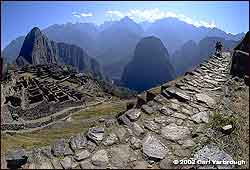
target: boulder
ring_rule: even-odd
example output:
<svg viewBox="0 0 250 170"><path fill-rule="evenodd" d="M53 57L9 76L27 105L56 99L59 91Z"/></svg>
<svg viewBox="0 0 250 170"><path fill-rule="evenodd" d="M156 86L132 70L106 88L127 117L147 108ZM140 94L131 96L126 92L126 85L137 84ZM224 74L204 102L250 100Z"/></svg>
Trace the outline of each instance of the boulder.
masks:
<svg viewBox="0 0 250 170"><path fill-rule="evenodd" d="M204 161L215 161L213 160L220 161L234 161L232 157L224 151L219 149L219 147L213 144L208 144L194 154L194 159ZM233 169L234 167L234 165L226 164L216 164L218 165L214 165L219 169Z"/></svg>
<svg viewBox="0 0 250 170"><path fill-rule="evenodd" d="M80 162L80 168L83 169L107 169L104 167L98 167L92 164L90 159L86 159L88 160L82 160L84 161Z"/></svg>
<svg viewBox="0 0 250 170"><path fill-rule="evenodd" d="M61 164L64 169L71 169L73 165L73 162L71 157L66 157L61 160L60 161Z"/></svg>
<svg viewBox="0 0 250 170"><path fill-rule="evenodd" d="M144 131L142 127L136 123L133 123L132 126L132 130L136 136L140 136L140 135L144 134Z"/></svg>
<svg viewBox="0 0 250 170"><path fill-rule="evenodd" d="M154 112L153 108L149 106L144 104L143 106L142 104L142 109L145 113L150 114L152 114Z"/></svg>
<svg viewBox="0 0 250 170"><path fill-rule="evenodd" d="M90 156L90 152L89 151L85 149L86 150L83 150L75 154L74 158L76 159L74 160L80 161L85 159L89 157Z"/></svg>
<svg viewBox="0 0 250 170"><path fill-rule="evenodd" d="M153 121L147 120L144 122L144 127L154 132L158 132L160 128L160 126Z"/></svg>
<svg viewBox="0 0 250 170"><path fill-rule="evenodd" d="M198 102L202 102L206 104L210 107L212 107L212 106L216 104L214 103L216 103L214 99L203 93L200 93L195 95Z"/></svg>
<svg viewBox="0 0 250 170"><path fill-rule="evenodd" d="M80 134L77 135L71 138L69 144L70 142L70 146L74 151L85 148L87 145L87 138L84 136Z"/></svg>
<svg viewBox="0 0 250 170"><path fill-rule="evenodd" d="M131 122L128 117L124 114L119 117L118 118L119 121L123 124L129 126L131 126Z"/></svg>
<svg viewBox="0 0 250 170"><path fill-rule="evenodd" d="M130 140L130 145L132 149L140 149L141 147L141 140L135 137L132 137Z"/></svg>
<svg viewBox="0 0 250 170"><path fill-rule="evenodd" d="M196 144L193 140L189 139L182 141L182 147L184 148L188 148L192 147Z"/></svg>
<svg viewBox="0 0 250 170"><path fill-rule="evenodd" d="M168 108L168 106L163 106L160 110L160 112L167 116L172 114L175 112L173 110Z"/></svg>
<svg viewBox="0 0 250 170"><path fill-rule="evenodd" d="M94 166L95 165L99 167L105 167L107 166L109 161L108 156L106 150L100 150L95 153L94 154L91 159L91 160Z"/></svg>
<svg viewBox="0 0 250 170"><path fill-rule="evenodd" d="M91 139L98 144L99 142L103 140L104 136L104 128L92 127L94 128L91 128L88 130L87 137Z"/></svg>
<svg viewBox="0 0 250 170"><path fill-rule="evenodd" d="M182 126L177 126L177 125L173 123L169 125L162 128L161 130L161 134L164 138L169 140L176 141L186 139L189 137L191 137L191 133L189 129L189 128Z"/></svg>
<svg viewBox="0 0 250 170"><path fill-rule="evenodd" d="M186 101L191 100L190 96L189 96L184 92L180 90L174 89L171 87L167 89L166 90L166 91L169 95L174 97L180 100Z"/></svg>
<svg viewBox="0 0 250 170"><path fill-rule="evenodd" d="M115 121L117 120L113 119L105 119L104 123L106 127L110 127L115 124Z"/></svg>
<svg viewBox="0 0 250 170"><path fill-rule="evenodd" d="M208 123L209 121L209 114L206 112L200 112L196 114L192 116L191 115L191 119L197 123L202 123L203 122Z"/></svg>
<svg viewBox="0 0 250 170"><path fill-rule="evenodd" d="M63 169L63 168L59 160L55 158L54 157L51 161L52 165L53 165L54 169Z"/></svg>
<svg viewBox="0 0 250 170"><path fill-rule="evenodd" d="M188 117L183 114L176 112L171 115L171 116L176 118L183 119L183 120L188 119L186 118Z"/></svg>
<svg viewBox="0 0 250 170"><path fill-rule="evenodd" d="M91 152L93 152L95 149L97 145L96 143L91 141L92 140L88 140L87 145L87 149Z"/></svg>
<svg viewBox="0 0 250 170"><path fill-rule="evenodd" d="M111 148L110 150L111 158L111 162L112 166L117 168L124 169L126 167L127 167L130 156L131 149L130 148L127 144L121 144L123 145L119 145Z"/></svg>
<svg viewBox="0 0 250 170"><path fill-rule="evenodd" d="M104 145L107 146L111 146L112 145L118 141L118 138L115 133L110 133L107 137L103 142Z"/></svg>
<svg viewBox="0 0 250 170"><path fill-rule="evenodd" d="M125 115L127 115L127 116L131 121L135 121L139 118L141 114L141 110L139 109L131 109L127 111L126 110Z"/></svg>
<svg viewBox="0 0 250 170"><path fill-rule="evenodd" d="M134 164L133 169L147 169L147 168L149 165L147 162L143 161L136 161L132 164Z"/></svg>
<svg viewBox="0 0 250 170"><path fill-rule="evenodd" d="M177 159L176 158L172 156L168 156L170 157L167 157L162 160L161 160L159 165L161 169L178 169L176 167L178 166L174 164L173 165L173 161Z"/></svg>
<svg viewBox="0 0 250 170"><path fill-rule="evenodd" d="M191 115L190 116L194 114L193 111L191 111L185 108L182 108L181 112L187 115Z"/></svg>
<svg viewBox="0 0 250 170"><path fill-rule="evenodd" d="M233 130L233 126L231 125L227 125L223 127L222 128L222 133L226 134L230 134Z"/></svg>
<svg viewBox="0 0 250 170"><path fill-rule="evenodd" d="M148 134L144 137L143 142L143 153L149 157L149 158L162 159L165 157L168 151L167 147L162 143L154 136L150 134Z"/></svg>
<svg viewBox="0 0 250 170"><path fill-rule="evenodd" d="M52 154L57 157L61 156L72 155L73 155L73 153L69 147L68 144L65 139L57 139L52 146L51 149Z"/></svg>
<svg viewBox="0 0 250 170"><path fill-rule="evenodd" d="M17 150L9 152L6 154L5 159L7 162L7 167L13 169L21 168L22 165L26 164L28 157L28 156L25 150L23 149L17 149Z"/></svg>

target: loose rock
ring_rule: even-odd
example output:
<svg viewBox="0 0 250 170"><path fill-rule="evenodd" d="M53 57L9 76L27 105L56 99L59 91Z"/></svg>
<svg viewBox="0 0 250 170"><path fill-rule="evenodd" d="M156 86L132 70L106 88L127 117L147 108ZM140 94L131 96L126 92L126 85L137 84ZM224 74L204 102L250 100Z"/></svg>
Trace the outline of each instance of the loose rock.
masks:
<svg viewBox="0 0 250 170"><path fill-rule="evenodd" d="M219 149L219 147L215 145L211 144L204 146L201 150L197 151L194 155L194 159L204 161L209 161L207 160L213 161L211 160L222 161L234 161L230 155L229 155L225 152ZM219 169L233 169L234 167L234 165L232 164L223 164L225 165L220 164L215 166Z"/></svg>
<svg viewBox="0 0 250 170"><path fill-rule="evenodd" d="M206 103L207 105L211 107L215 104L215 100L207 95L203 93L199 93L201 94L196 94L196 97L198 101Z"/></svg>
<svg viewBox="0 0 250 170"><path fill-rule="evenodd" d="M71 169L73 164L72 159L70 157L66 157L60 161L61 164L64 169Z"/></svg>
<svg viewBox="0 0 250 170"><path fill-rule="evenodd" d="M191 119L197 123L199 123L203 122L208 123L209 121L209 114L206 112L200 112L196 114L192 116L191 115Z"/></svg>
<svg viewBox="0 0 250 170"><path fill-rule="evenodd" d="M187 127L181 126L177 126L177 125L173 123L169 125L162 128L161 131L162 136L167 139L174 141L182 140L187 138L190 137L191 133L190 131Z"/></svg>
<svg viewBox="0 0 250 170"><path fill-rule="evenodd" d="M6 159L8 167L11 168L15 168L13 169L19 168L27 162L28 157L26 151L23 149L17 149L17 150L9 152L7 154L5 159Z"/></svg>
<svg viewBox="0 0 250 170"><path fill-rule="evenodd" d="M89 157L90 156L90 152L88 150L84 150L80 152L75 155L74 158L78 161L84 160L85 159Z"/></svg>
<svg viewBox="0 0 250 170"><path fill-rule="evenodd" d="M136 136L140 136L140 135L144 134L144 130L136 123L133 123L132 128L133 131Z"/></svg>
<svg viewBox="0 0 250 170"><path fill-rule="evenodd" d="M134 149L140 149L141 147L141 140L137 138L133 137L130 139L130 146Z"/></svg>
<svg viewBox="0 0 250 170"><path fill-rule="evenodd" d="M153 158L159 159L163 159L167 153L167 151L168 151L166 146L162 143L154 136L150 135L152 134L147 134L145 138L143 140L143 153L147 155L148 157Z"/></svg>
<svg viewBox="0 0 250 170"><path fill-rule="evenodd" d="M118 138L115 133L110 133L107 137L103 142L104 145L107 146L111 146L112 145L118 141Z"/></svg>
<svg viewBox="0 0 250 170"><path fill-rule="evenodd" d="M87 141L86 137L80 134L78 134L78 135L71 138L70 141L70 146L74 151L85 148L87 145Z"/></svg>
<svg viewBox="0 0 250 170"><path fill-rule="evenodd" d="M74 155L73 154L73 153L69 147L68 144L65 139L58 139L58 141L57 139L53 145L52 144L51 150L53 155L57 157L60 156Z"/></svg>
<svg viewBox="0 0 250 170"><path fill-rule="evenodd" d="M153 108L147 105L142 105L142 110L148 114L152 114L154 112Z"/></svg>
<svg viewBox="0 0 250 170"><path fill-rule="evenodd" d="M97 143L98 143L103 140L104 136L104 128L100 128L94 127L95 128L90 128L87 134L88 137Z"/></svg>
<svg viewBox="0 0 250 170"><path fill-rule="evenodd" d="M158 125L153 121L148 120L144 122L144 127L154 132L158 132L160 128L160 126Z"/></svg>
<svg viewBox="0 0 250 170"><path fill-rule="evenodd" d="M125 111L125 115L129 116L128 117L131 121L135 121L140 117L141 113L142 112L138 109L132 109L128 110L126 113Z"/></svg>
<svg viewBox="0 0 250 170"><path fill-rule="evenodd" d="M106 167L108 163L109 162L108 157L106 150L101 150L97 151L92 157L91 160L93 164L99 167Z"/></svg>
<svg viewBox="0 0 250 170"><path fill-rule="evenodd" d="M111 154L111 163L113 167L124 169L128 164L129 156L130 158L130 153L131 151L129 146L125 144L121 145L119 145L111 148L110 150Z"/></svg>

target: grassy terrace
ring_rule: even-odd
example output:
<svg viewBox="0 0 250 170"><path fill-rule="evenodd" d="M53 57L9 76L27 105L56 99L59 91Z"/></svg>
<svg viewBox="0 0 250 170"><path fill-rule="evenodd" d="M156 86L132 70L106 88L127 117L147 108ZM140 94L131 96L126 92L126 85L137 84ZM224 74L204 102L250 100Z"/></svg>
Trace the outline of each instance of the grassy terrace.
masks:
<svg viewBox="0 0 250 170"><path fill-rule="evenodd" d="M19 148L21 147L27 149L37 146L45 146L51 144L55 139L62 138L67 138L76 134L82 132L86 131L89 127L93 125L93 121L97 118L103 116L113 115L117 113L126 109L126 101L117 100L119 101L112 100L114 101L104 103L100 105L91 107L89 109L81 111L74 113L71 117L72 121L60 121L54 125L50 127L35 131L31 133L19 134L12 134L14 135L6 134L1 134L1 154L11 149Z"/></svg>

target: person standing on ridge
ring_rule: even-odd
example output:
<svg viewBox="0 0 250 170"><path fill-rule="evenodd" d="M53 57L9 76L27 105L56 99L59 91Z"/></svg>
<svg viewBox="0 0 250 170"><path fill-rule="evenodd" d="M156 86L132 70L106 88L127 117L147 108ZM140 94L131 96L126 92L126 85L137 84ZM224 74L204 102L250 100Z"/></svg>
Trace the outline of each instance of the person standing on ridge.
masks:
<svg viewBox="0 0 250 170"><path fill-rule="evenodd" d="M216 50L215 53L216 56L220 56L222 51L222 48L223 46L221 42L217 41L215 47Z"/></svg>
<svg viewBox="0 0 250 170"><path fill-rule="evenodd" d="M222 43L217 41L216 44L215 49L216 47L216 52L221 52L222 51L222 47L223 47Z"/></svg>

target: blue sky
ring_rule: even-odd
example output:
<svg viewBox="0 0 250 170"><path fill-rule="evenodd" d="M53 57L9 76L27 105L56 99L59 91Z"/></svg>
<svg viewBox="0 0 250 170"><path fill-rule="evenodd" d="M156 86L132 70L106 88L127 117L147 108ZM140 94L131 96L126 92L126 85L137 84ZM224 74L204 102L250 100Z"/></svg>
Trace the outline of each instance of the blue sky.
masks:
<svg viewBox="0 0 250 170"><path fill-rule="evenodd" d="M1 44L2 48L8 44L12 40L21 35L26 35L35 25L42 29L54 24L63 24L69 22L75 23L78 22L92 22L99 24L109 20L118 20L124 16L128 16L137 22L144 21L148 21L152 22L155 20L165 17L174 17L197 26L216 27L221 29L228 33L232 33L234 34L249 31L249 2L231 1L220 1L190 2L181 1L177 2L173 1L169 2L165 1L139 1L141 2L131 1L115 2L109 1L103 2L99 1L95 2L91 1L75 2L58 1L52 2L53 1L41 2L9 2L5 1L1 3Z"/></svg>

